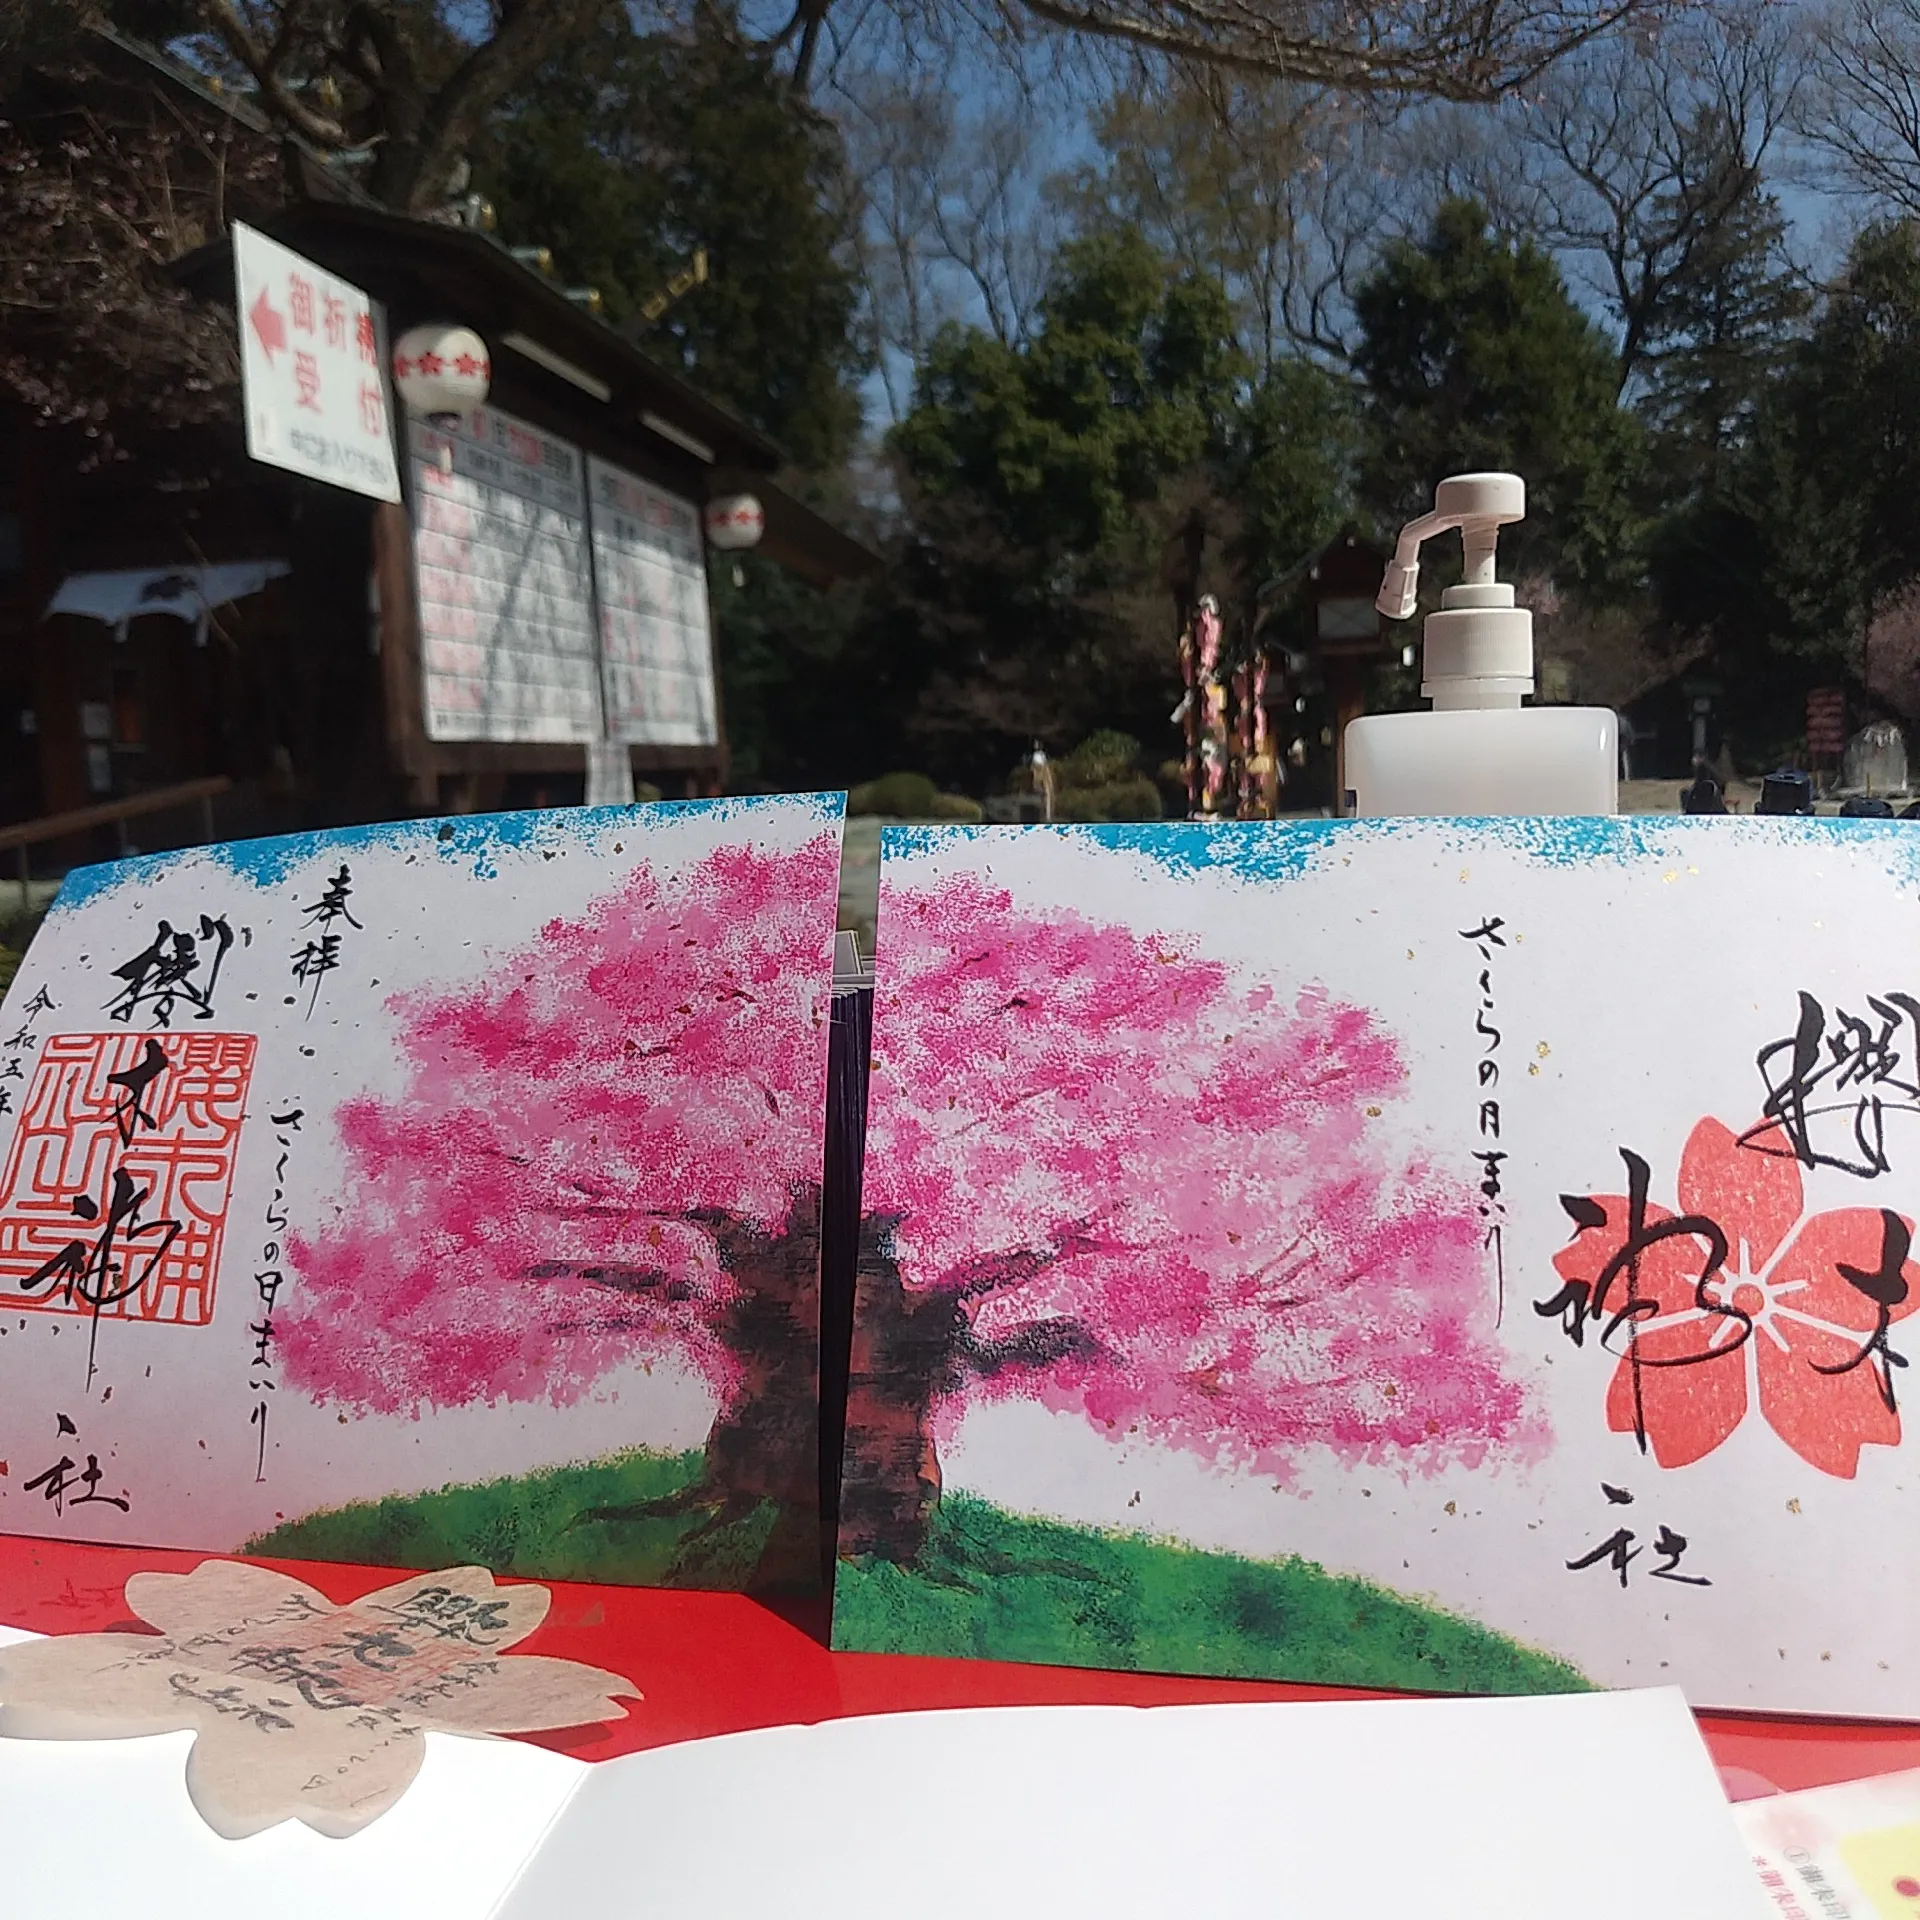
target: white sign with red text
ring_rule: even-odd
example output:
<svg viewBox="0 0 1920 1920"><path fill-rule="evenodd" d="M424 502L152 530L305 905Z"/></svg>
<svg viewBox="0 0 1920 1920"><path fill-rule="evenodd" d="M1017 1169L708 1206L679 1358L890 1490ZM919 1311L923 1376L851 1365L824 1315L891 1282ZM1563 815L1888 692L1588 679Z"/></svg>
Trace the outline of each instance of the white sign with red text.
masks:
<svg viewBox="0 0 1920 1920"><path fill-rule="evenodd" d="M257 460L390 503L400 500L399 477L375 323L368 294L236 220L232 226L248 452Z"/></svg>

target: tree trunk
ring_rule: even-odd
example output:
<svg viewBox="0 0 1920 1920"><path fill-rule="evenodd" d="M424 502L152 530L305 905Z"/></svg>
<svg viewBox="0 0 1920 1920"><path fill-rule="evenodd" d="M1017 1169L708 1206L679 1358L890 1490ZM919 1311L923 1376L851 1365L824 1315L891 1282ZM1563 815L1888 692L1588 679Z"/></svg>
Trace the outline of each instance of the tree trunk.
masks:
<svg viewBox="0 0 1920 1920"><path fill-rule="evenodd" d="M841 1490L839 1553L907 1564L918 1555L940 1496L941 1476L931 1425L932 1407L948 1384L964 1342L966 1325L960 1298L949 1292L907 1293L888 1247L894 1222L871 1217L862 1223L858 1304L850 1367Z"/></svg>
<svg viewBox="0 0 1920 1920"><path fill-rule="evenodd" d="M708 1219L723 1268L735 1282L736 1296L717 1330L725 1347L741 1360L742 1374L737 1392L711 1428L706 1445L706 1479L733 1501L769 1500L813 1512L817 1506L820 1190L812 1185L798 1194L783 1228L776 1237L726 1215Z"/></svg>
<svg viewBox="0 0 1920 1920"><path fill-rule="evenodd" d="M703 1522L681 1542L669 1577L672 1584L734 1586L741 1583L736 1546L717 1537L770 1502L776 1513L745 1584L754 1591L813 1591L822 1583L822 1557L818 1500L818 1399L820 1192L816 1184L798 1191L785 1224L772 1233L718 1210L690 1215L713 1235L721 1267L734 1281L735 1296L715 1330L722 1344L741 1364L739 1384L709 1429L700 1479L669 1497L636 1505L586 1509L575 1522L632 1523L700 1513Z"/></svg>

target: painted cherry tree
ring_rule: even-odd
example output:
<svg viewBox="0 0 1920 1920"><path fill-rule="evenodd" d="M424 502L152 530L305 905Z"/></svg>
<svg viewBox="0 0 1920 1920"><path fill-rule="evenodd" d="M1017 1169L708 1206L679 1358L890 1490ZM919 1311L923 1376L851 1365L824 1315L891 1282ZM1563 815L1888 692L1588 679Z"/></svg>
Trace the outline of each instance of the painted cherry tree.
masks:
<svg viewBox="0 0 1920 1920"><path fill-rule="evenodd" d="M670 1358L705 1382L717 1406L700 1482L680 1499L723 1523L770 1499L811 1519L817 1502L818 1246L831 935L839 836L826 832L795 853L726 846L670 878L642 866L583 918L550 922L527 948L499 956L482 980L410 993L391 1003L408 1079L399 1098L354 1098L336 1113L351 1200L337 1224L289 1242L300 1286L274 1327L289 1382L341 1407L391 1415L427 1405L580 1400L619 1365Z"/></svg>
<svg viewBox="0 0 1920 1920"><path fill-rule="evenodd" d="M1497 1340L1476 1189L1393 1140L1387 1108L1407 1083L1396 1042L1372 1015L1314 987L1292 996L1242 979L1186 942L1096 923L1067 909L1028 914L989 882L961 874L929 883L893 882L883 895L862 1252L842 1490L841 1551L906 1563L918 1552L941 1491L939 1449L969 1405L1015 1396L1084 1418L1115 1440L1138 1433L1229 1469L1286 1477L1309 1449L1425 1467L1534 1450L1545 1438Z"/></svg>

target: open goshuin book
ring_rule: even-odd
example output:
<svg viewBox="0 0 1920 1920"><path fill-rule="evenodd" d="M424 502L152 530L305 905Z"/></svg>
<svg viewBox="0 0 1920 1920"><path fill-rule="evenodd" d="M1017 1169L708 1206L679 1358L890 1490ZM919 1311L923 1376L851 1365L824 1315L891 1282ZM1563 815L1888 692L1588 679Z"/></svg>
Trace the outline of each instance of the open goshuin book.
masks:
<svg viewBox="0 0 1920 1920"><path fill-rule="evenodd" d="M1402 822L889 832L883 853L868 1129L850 1363L840 1309L822 1319L823 1163L840 801L804 797L407 823L159 856L70 875L0 1014L0 1529L57 1536L694 1586L804 1586L818 1578L822 1325L832 1415L846 1389L834 1634L838 1646L1487 1693L1678 1683L1701 1705L1920 1717L1920 1617L1883 1601L1919 1578L1906 1326L1920 1301L1920 979L1908 974L1920 872L1905 823L1780 821Z"/></svg>

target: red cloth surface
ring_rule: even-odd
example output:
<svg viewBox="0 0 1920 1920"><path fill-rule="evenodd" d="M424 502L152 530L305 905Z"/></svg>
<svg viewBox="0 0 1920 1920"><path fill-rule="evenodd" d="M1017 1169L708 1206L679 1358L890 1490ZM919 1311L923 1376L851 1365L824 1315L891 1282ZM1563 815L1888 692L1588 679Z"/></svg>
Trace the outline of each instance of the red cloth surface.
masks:
<svg viewBox="0 0 1920 1920"><path fill-rule="evenodd" d="M823 1607L781 1609L738 1596L549 1582L554 1601L542 1630L515 1649L579 1660L630 1677L646 1697L621 1724L526 1738L589 1760L703 1736L864 1713L967 1706L1046 1704L1157 1704L1360 1697L1338 1689L945 1659L829 1652ZM208 1556L203 1553L117 1547L0 1536L0 1623L45 1634L137 1628L122 1597L125 1578L136 1571L187 1571ZM1920 1726L1704 1713L1700 1723L1718 1765L1743 1777L1729 1783L1738 1798L1756 1789L1758 1779L1785 1791L1920 1766ZM263 1560L341 1602L405 1576L401 1571L338 1564Z"/></svg>

